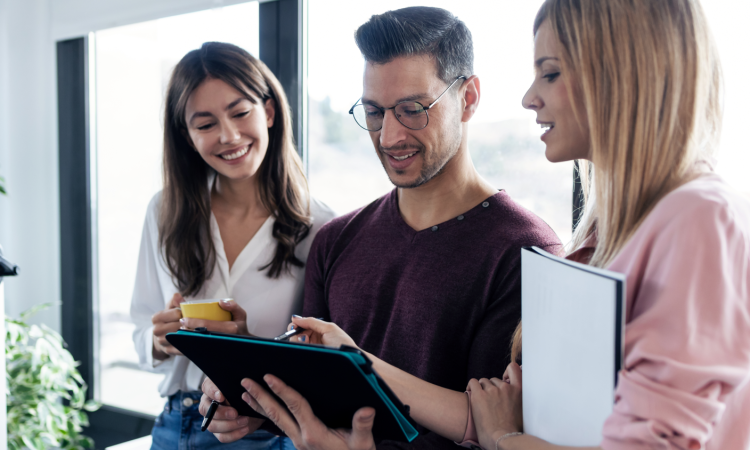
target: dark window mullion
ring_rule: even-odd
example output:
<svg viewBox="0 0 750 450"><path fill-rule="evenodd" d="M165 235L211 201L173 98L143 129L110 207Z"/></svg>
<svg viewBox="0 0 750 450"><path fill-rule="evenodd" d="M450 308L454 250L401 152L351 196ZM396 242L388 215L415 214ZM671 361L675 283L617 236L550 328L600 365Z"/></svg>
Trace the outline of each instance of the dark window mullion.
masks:
<svg viewBox="0 0 750 450"><path fill-rule="evenodd" d="M305 78L303 63L303 41L306 25L303 20L303 8L305 0L278 0L259 4L259 57L277 77L287 96L291 108L293 125L293 133L299 155L304 158L304 151L306 143L304 122L305 118L304 101L305 90L303 85Z"/></svg>
<svg viewBox="0 0 750 450"><path fill-rule="evenodd" d="M87 395L89 399L93 397L94 369L93 341L94 322L93 309L92 256L91 236L92 231L89 139L87 121L87 46L86 37L57 42L59 155L61 259L61 327L63 336L73 357L80 362L79 370L84 380L90 386Z"/></svg>

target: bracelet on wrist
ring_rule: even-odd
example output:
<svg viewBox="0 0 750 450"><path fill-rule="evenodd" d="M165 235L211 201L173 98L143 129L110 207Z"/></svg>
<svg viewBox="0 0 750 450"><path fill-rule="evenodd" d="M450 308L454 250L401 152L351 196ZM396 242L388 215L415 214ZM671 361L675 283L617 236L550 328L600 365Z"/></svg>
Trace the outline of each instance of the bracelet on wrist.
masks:
<svg viewBox="0 0 750 450"><path fill-rule="evenodd" d="M495 450L501 450L499 446L499 443L504 440L511 437L515 436L519 436L525 434L522 432L510 432L512 433L507 433L499 437L496 441L496 446Z"/></svg>

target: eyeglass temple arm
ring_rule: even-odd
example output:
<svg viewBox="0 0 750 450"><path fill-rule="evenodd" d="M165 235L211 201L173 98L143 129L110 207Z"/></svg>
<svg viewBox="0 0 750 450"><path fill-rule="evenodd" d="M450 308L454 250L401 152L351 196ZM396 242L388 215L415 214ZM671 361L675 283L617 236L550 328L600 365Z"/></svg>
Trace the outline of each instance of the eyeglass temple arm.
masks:
<svg viewBox="0 0 750 450"><path fill-rule="evenodd" d="M453 83L444 90L436 100L426 107L422 109L427 110L433 107L452 87L458 80L462 79L467 80L466 76L458 76L453 82Z"/></svg>
<svg viewBox="0 0 750 450"><path fill-rule="evenodd" d="M445 94L458 80L462 79L466 80L468 78L465 76L458 76L440 95L440 96L428 106L422 109L427 110L434 106ZM361 98L349 109L349 114L353 114L354 108L360 104ZM375 107L381 110L381 113L384 113L386 109L391 109L395 108L395 106L392 108L381 108Z"/></svg>

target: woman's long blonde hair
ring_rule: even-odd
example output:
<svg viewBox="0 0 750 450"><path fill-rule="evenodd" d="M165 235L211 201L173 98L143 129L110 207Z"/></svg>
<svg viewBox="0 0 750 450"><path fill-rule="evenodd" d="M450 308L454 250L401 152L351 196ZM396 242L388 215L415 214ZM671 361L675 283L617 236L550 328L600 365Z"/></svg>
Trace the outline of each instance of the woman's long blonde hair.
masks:
<svg viewBox="0 0 750 450"><path fill-rule="evenodd" d="M592 163L579 160L585 206L581 220L574 234L570 250L578 249L588 237L596 233L597 245L589 264L598 267L606 267L622 249L657 202L674 189L690 179L700 161L709 161L718 143L721 125L721 71L717 53L699 0L547 0L540 9L534 22L534 36L545 21L549 20L552 29L562 48L561 62L571 99L575 98L576 116L583 117L579 108L585 108L590 135L590 155ZM520 332L512 354L520 350Z"/></svg>
<svg viewBox="0 0 750 450"><path fill-rule="evenodd" d="M718 58L702 8L697 0L547 0L540 9L534 24L534 35L544 21L549 20L554 34L562 44L562 65L568 80L576 86L568 86L569 92L579 92L580 106L586 109L590 134L592 169L585 160L579 164L586 202L583 217L574 235L572 249L578 248L591 233L597 232L597 248L589 264L599 267L607 266L624 246L657 202L672 190L686 181L698 161L708 159L716 147L721 125L721 73Z"/></svg>

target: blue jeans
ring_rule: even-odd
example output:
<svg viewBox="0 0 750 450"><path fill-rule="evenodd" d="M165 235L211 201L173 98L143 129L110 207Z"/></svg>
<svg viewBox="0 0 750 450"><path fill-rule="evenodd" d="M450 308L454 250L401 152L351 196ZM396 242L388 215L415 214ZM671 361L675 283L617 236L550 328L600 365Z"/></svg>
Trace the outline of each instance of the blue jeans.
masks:
<svg viewBox="0 0 750 450"><path fill-rule="evenodd" d="M169 397L162 413L157 417L152 432L152 445L151 450L203 450L207 449L226 450L295 450L292 441L286 437L278 437L264 430L259 430L233 443L223 444L209 431L201 432L200 429L203 418L198 410L201 396L200 392L180 392Z"/></svg>

